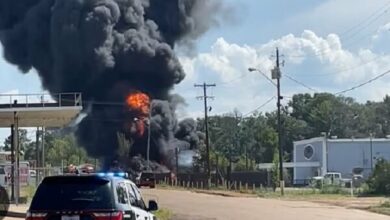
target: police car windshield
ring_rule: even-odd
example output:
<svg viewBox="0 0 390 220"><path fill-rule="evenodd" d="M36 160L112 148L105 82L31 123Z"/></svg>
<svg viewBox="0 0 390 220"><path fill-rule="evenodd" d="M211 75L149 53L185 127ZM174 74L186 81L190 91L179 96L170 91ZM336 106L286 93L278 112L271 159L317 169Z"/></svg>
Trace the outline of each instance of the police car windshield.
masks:
<svg viewBox="0 0 390 220"><path fill-rule="evenodd" d="M114 202L111 190L110 189L110 182L101 178L91 177L57 177L53 178L45 179L40 185L31 203L31 210L85 210L108 209L112 209L114 206Z"/></svg>

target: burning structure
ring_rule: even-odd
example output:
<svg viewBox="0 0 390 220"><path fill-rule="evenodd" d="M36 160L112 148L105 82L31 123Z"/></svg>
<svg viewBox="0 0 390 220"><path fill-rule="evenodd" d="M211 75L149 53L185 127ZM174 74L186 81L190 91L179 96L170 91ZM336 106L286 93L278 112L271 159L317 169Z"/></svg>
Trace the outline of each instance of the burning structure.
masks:
<svg viewBox="0 0 390 220"><path fill-rule="evenodd" d="M150 158L158 164L174 168L174 148L191 150L196 148L200 140L193 120L178 122L175 116L175 110L178 98L170 93L174 85L180 83L185 76L183 69L174 51L175 44L190 44L211 26L217 22L216 13L221 6L218 1L208 0L0 0L0 40L4 50L4 56L7 61L18 66L21 71L25 73L34 68L38 73L44 88L52 93L67 92L82 92L87 116L80 122L76 134L81 145L85 147L89 155L103 159L108 163L116 159L121 159L123 163L130 164L139 158L145 158L146 152L148 122L151 128ZM130 143L123 148L117 143L118 132L123 134ZM123 161L123 154L130 161Z"/></svg>

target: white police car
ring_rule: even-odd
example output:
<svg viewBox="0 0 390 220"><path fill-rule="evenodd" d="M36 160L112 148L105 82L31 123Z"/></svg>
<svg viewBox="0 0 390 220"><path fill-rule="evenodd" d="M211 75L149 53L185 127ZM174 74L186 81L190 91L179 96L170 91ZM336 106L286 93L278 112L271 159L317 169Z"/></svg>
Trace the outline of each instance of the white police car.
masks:
<svg viewBox="0 0 390 220"><path fill-rule="evenodd" d="M44 178L38 187L36 192L33 198L26 217L27 220L127 220L152 220L157 218L150 212L158 209L157 202L150 200L148 206L146 206L139 190L133 182L125 178L125 173L98 173L100 174L80 175L52 176Z"/></svg>

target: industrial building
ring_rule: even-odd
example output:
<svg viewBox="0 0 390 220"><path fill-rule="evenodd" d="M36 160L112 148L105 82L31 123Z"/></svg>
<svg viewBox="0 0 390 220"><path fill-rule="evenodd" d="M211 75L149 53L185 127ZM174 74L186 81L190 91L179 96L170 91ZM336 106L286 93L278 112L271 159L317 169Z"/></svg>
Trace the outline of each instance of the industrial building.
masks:
<svg viewBox="0 0 390 220"><path fill-rule="evenodd" d="M330 139L323 137L311 138L313 139L302 140L294 142L293 159L293 164L299 164L299 166L293 166L293 180L294 184L306 184L310 178L314 176L323 175L328 172L340 172L344 178L350 178L352 174L360 171L364 178L369 177L377 161L382 158L386 160L390 160L390 139L384 138L345 139Z"/></svg>

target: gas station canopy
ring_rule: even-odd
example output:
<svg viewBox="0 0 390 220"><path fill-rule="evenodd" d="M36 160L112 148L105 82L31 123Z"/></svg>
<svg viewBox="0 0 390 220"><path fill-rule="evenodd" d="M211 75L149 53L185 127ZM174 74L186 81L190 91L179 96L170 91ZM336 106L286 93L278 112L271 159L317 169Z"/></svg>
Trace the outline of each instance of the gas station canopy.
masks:
<svg viewBox="0 0 390 220"><path fill-rule="evenodd" d="M0 95L0 127L9 127L15 123L15 118L17 121L18 127L64 127L77 117L82 109L82 100L81 93L60 93L62 94L51 95L45 94L3 95L5 94Z"/></svg>

